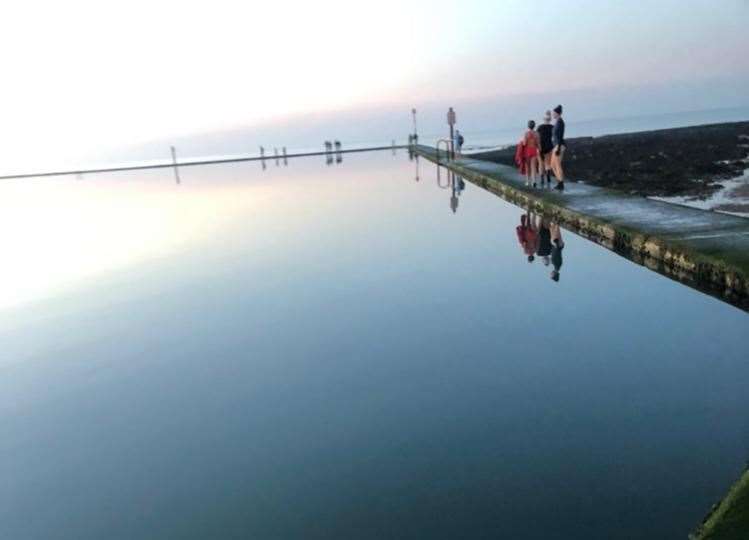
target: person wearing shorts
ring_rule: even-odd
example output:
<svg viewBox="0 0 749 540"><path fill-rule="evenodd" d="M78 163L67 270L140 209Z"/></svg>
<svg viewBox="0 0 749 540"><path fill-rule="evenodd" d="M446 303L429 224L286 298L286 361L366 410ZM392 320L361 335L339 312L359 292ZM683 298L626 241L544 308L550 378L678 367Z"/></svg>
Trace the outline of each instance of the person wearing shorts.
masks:
<svg viewBox="0 0 749 540"><path fill-rule="evenodd" d="M553 114L555 121L552 131L552 139L553 149L550 162L551 168L556 178L557 182L555 189L564 190L564 173L562 164L566 143L564 138L565 124L562 116L563 108L561 104L553 109Z"/></svg>
<svg viewBox="0 0 749 540"><path fill-rule="evenodd" d="M552 135L553 127L551 123L552 114L550 110L547 110L544 116L544 121L537 128L540 140L540 164L541 186L546 182L551 186L551 158L554 147L552 140Z"/></svg>
<svg viewBox="0 0 749 540"><path fill-rule="evenodd" d="M523 137L524 151L524 157L526 164L526 185L530 185L537 186L536 178L539 167L540 143L539 134L534 130L536 123L532 120L528 120L527 129Z"/></svg>

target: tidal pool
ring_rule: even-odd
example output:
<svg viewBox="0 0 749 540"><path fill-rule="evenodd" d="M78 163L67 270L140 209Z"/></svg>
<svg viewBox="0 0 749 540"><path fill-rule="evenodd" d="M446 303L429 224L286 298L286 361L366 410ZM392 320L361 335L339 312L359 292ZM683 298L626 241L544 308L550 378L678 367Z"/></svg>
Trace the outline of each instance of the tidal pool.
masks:
<svg viewBox="0 0 749 540"><path fill-rule="evenodd" d="M0 539L447 538L577 539L684 538L735 479L749 456L748 314L650 271L564 230L563 262L557 283L540 258L529 264L515 233L523 211L468 183L461 193L439 188L434 165L409 161L405 153L346 154L343 163L326 165L323 158L298 159L262 170L258 162L149 171L1 182L0 234L5 247L0 277Z"/></svg>

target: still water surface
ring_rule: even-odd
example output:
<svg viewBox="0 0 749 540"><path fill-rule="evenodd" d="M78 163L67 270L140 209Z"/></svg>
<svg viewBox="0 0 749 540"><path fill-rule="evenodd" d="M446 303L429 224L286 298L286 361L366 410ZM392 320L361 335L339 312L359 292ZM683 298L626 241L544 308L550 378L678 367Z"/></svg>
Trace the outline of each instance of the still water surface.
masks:
<svg viewBox="0 0 749 540"><path fill-rule="evenodd" d="M2 183L4 246L0 302L0 538L26 539L241 538L514 538L683 538L736 478L749 454L749 365L746 348L747 314L634 264L565 231L561 278L555 283L540 259L529 264L515 236L521 210L469 184L453 202L451 191L437 188L434 166L416 163L388 152L346 156L338 166L311 157L261 171L259 163L183 168L178 179L168 170Z"/></svg>

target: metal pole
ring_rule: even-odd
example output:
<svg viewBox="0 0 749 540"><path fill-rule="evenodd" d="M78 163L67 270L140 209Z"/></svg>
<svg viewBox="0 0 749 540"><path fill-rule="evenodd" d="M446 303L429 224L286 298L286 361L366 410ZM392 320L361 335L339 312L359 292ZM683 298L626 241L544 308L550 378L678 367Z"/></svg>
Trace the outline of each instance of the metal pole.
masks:
<svg viewBox="0 0 749 540"><path fill-rule="evenodd" d="M449 154L452 161L455 157L454 150L454 125L456 122L456 116L455 112L452 107L450 107L447 114L447 121L449 125L450 129L450 147Z"/></svg>
<svg viewBox="0 0 749 540"><path fill-rule="evenodd" d="M176 150L174 146L170 147L172 158L176 184L180 184L180 179L177 164Z"/></svg>

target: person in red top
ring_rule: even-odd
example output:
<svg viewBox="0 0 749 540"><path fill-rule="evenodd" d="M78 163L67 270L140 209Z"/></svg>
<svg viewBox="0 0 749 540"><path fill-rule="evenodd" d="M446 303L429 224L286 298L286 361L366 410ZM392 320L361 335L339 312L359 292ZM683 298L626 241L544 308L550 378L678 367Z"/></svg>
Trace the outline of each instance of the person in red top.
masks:
<svg viewBox="0 0 749 540"><path fill-rule="evenodd" d="M530 120L527 125L527 129L524 134L523 138L524 152L524 156L526 164L526 185L530 186L537 187L537 182L536 178L539 170L539 159L541 142L539 134L535 130L535 121Z"/></svg>

